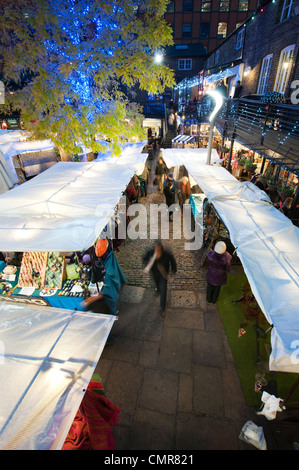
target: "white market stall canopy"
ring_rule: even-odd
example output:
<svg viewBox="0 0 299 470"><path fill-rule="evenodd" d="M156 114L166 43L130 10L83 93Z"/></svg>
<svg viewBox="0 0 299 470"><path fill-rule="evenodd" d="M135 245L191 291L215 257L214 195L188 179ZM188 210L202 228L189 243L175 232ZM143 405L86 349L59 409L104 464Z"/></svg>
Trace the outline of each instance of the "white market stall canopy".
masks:
<svg viewBox="0 0 299 470"><path fill-rule="evenodd" d="M29 138L29 133L25 131L19 130L0 130L0 150L6 159L16 155L23 154L29 152L37 151L48 150L55 148L55 144L50 140L36 141L38 140L25 140Z"/></svg>
<svg viewBox="0 0 299 470"><path fill-rule="evenodd" d="M27 154L30 155L34 152L41 152L50 151L55 148L55 144L50 140L36 141L38 140L28 140L30 135L28 132L21 130L0 130L0 151L4 157L12 172L16 175L15 167L11 158L15 156L20 155L25 159ZM47 168L47 163L44 163L43 169ZM48 162L48 167L50 164Z"/></svg>
<svg viewBox="0 0 299 470"><path fill-rule="evenodd" d="M114 214L115 207L135 171L141 172L148 154L141 154L145 142L124 147L121 157L110 157L103 161L83 162L60 162L36 177L0 196L0 250L5 252L14 251L22 252L27 251L81 251L91 246Z"/></svg>
<svg viewBox="0 0 299 470"><path fill-rule="evenodd" d="M0 306L0 335L1 339L0 356L0 377L1 389L0 412L0 450L56 450L61 449L102 352L115 319L113 315L86 313L61 309L28 305L1 301Z"/></svg>
<svg viewBox="0 0 299 470"><path fill-rule="evenodd" d="M273 206L265 192L248 182L241 183L222 167L206 165L206 149L165 149L162 154L168 167L184 165L190 174L213 204L219 216L229 231L231 241L235 247L255 297L268 321L273 326L271 334L272 351L270 356L269 365L270 370L298 373L299 369L298 347L299 343L299 229L293 225L291 221Z"/></svg>
<svg viewBox="0 0 299 470"><path fill-rule="evenodd" d="M18 180L15 174L8 165L0 150L0 194L1 194L9 190L15 186L18 182Z"/></svg>

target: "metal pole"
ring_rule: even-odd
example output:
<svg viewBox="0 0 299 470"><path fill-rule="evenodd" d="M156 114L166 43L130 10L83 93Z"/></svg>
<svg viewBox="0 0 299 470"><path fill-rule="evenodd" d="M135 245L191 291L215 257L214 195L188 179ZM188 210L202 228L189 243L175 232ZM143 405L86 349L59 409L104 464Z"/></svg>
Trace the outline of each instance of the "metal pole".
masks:
<svg viewBox="0 0 299 470"><path fill-rule="evenodd" d="M214 98L215 102L216 100L216 105L210 117L210 125L209 138L207 154L207 160L205 164L210 165L211 159L212 143L213 137L213 130L216 119L218 113L222 107L224 99L224 97L218 91L214 90L209 90L208 89L207 94Z"/></svg>
<svg viewBox="0 0 299 470"><path fill-rule="evenodd" d="M209 139L208 144L207 155L207 159L206 164L209 165L211 164L211 154L212 148L213 132L214 124L216 119L216 115L215 118L212 119L210 123Z"/></svg>

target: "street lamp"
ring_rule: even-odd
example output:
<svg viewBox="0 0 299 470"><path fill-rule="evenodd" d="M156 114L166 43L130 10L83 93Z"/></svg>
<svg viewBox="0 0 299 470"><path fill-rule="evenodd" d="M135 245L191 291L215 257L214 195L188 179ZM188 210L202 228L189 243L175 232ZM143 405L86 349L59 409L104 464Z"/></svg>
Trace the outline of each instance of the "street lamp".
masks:
<svg viewBox="0 0 299 470"><path fill-rule="evenodd" d="M217 115L223 104L224 99L223 95L219 92L215 90L209 90L208 89L207 94L214 98L216 105L214 109L209 118L210 124L209 139L208 143L207 158L206 164L210 166L211 160L212 143L213 137L213 130L216 118Z"/></svg>
<svg viewBox="0 0 299 470"><path fill-rule="evenodd" d="M155 62L159 64L162 63L163 59L163 54L160 52L156 52L154 58Z"/></svg>

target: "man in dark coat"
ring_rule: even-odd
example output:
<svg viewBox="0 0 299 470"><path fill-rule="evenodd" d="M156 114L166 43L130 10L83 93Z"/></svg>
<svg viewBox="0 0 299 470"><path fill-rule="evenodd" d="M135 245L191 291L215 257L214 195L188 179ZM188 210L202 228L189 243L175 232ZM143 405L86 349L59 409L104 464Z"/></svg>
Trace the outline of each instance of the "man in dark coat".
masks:
<svg viewBox="0 0 299 470"><path fill-rule="evenodd" d="M159 157L158 160L156 167L155 174L158 180L158 187L160 192L162 193L163 191L163 185L166 173L167 173L167 168L165 163L162 157Z"/></svg>
<svg viewBox="0 0 299 470"><path fill-rule="evenodd" d="M173 211L169 209L174 203L175 205L175 191L173 187L173 183L170 181L168 181L163 191L165 196L166 204L168 208L168 210L169 218L169 220L171 216L173 212Z"/></svg>
<svg viewBox="0 0 299 470"><path fill-rule="evenodd" d="M160 303L161 313L164 317L166 307L167 293L167 285L170 269L173 274L176 274L177 268L176 261L172 253L167 250L165 250L161 242L157 241L155 244L154 248L148 251L143 258L143 260L146 265L145 272L151 272L154 279L156 285L157 293L160 294Z"/></svg>

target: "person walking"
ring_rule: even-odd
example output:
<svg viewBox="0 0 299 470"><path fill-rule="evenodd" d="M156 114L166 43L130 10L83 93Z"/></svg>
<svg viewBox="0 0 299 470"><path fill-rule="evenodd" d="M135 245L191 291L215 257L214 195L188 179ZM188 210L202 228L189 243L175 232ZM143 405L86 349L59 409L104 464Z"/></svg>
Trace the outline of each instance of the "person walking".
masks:
<svg viewBox="0 0 299 470"><path fill-rule="evenodd" d="M162 157L160 156L157 163L155 174L158 180L158 187L160 192L162 193L163 191L163 182L164 184L165 175L167 172L167 168L165 163Z"/></svg>
<svg viewBox="0 0 299 470"><path fill-rule="evenodd" d="M174 178L173 173L169 173L165 179L163 185L163 189L165 189L167 183L170 182L171 182L173 186L173 190L175 191L176 190L176 186Z"/></svg>
<svg viewBox="0 0 299 470"><path fill-rule="evenodd" d="M174 186L172 181L168 181L165 186L163 191L165 196L166 204L168 208L169 221L173 211L174 210L171 211L169 210L172 204L175 204L175 191Z"/></svg>
<svg viewBox="0 0 299 470"><path fill-rule="evenodd" d="M168 120L169 130L174 130L174 121L175 117L173 112L171 111L169 115Z"/></svg>
<svg viewBox="0 0 299 470"><path fill-rule="evenodd" d="M174 274L177 272L177 266L176 261L172 253L164 248L161 242L157 241L154 246L154 248L148 251L143 258L143 261L146 266L144 270L146 273L150 272L155 280L157 294L160 295L160 312L164 317L166 308L167 298L167 286L169 277L169 273Z"/></svg>
<svg viewBox="0 0 299 470"><path fill-rule="evenodd" d="M233 99L234 98L236 99L241 97L241 94L243 90L243 86L241 84L240 80L238 80L236 86Z"/></svg>
<svg viewBox="0 0 299 470"><path fill-rule="evenodd" d="M142 173L138 176L140 183L140 189L141 197L146 197L147 195L147 189L148 179L150 172L150 167L148 163L146 162Z"/></svg>
<svg viewBox="0 0 299 470"><path fill-rule="evenodd" d="M226 244L222 241L218 241L215 245L214 250L210 250L207 255L207 257L210 263L207 273L206 279L207 281L207 286L206 299L208 303L216 303L219 296L220 290L222 285L226 284L227 280L227 273L229 272L231 263L232 256L226 251Z"/></svg>
<svg viewBox="0 0 299 470"><path fill-rule="evenodd" d="M179 204L181 208L181 211L183 211L183 206L190 197L192 192L188 177L187 176L183 176L180 181L180 187L178 193L179 200Z"/></svg>

